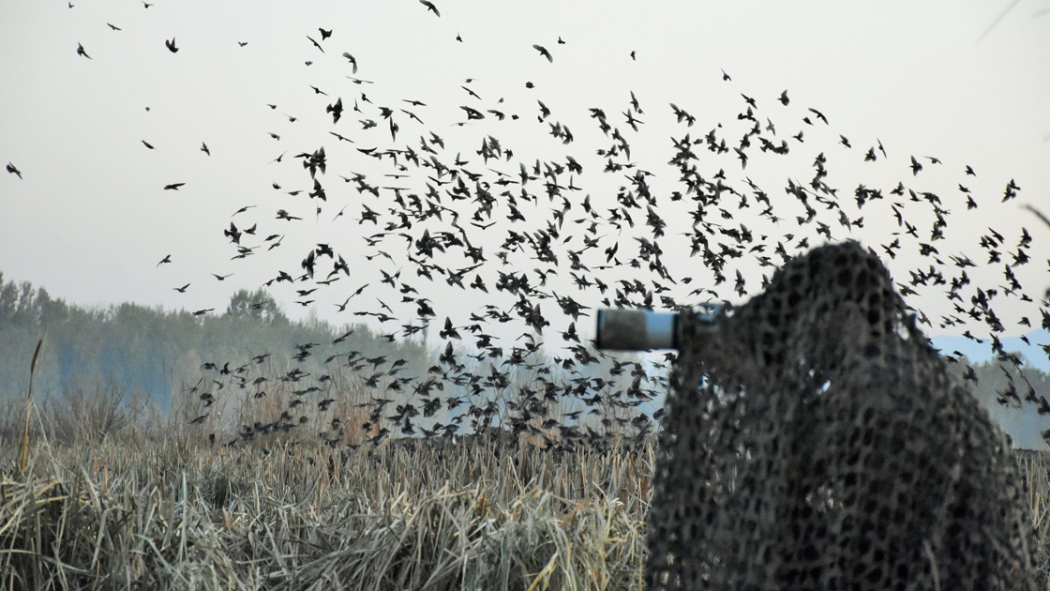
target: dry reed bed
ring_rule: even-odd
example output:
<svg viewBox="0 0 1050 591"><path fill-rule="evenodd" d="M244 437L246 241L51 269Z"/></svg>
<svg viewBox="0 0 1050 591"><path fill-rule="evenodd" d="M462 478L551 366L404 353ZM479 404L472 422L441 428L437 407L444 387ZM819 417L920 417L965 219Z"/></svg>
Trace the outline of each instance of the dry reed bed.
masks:
<svg viewBox="0 0 1050 591"><path fill-rule="evenodd" d="M523 589L640 589L644 554L644 522L652 463L651 445L643 453L583 451L558 456L532 448L480 441L427 445L392 442L352 450L271 440L240 448L208 447L184 437L153 441L133 440L35 447L25 476L0 473L0 589ZM1038 560L1046 573L1050 550L1050 461L1045 453L1021 452L1018 461L1039 538Z"/></svg>
<svg viewBox="0 0 1050 591"><path fill-rule="evenodd" d="M516 448L484 442L409 447L390 443L343 451L303 445L212 449L182 438L145 445L119 442L35 449L25 477L3 474L0 489L0 587L16 589L519 589L640 589L644 549L644 520L652 461L651 454L581 452L556 457L526 445Z"/></svg>

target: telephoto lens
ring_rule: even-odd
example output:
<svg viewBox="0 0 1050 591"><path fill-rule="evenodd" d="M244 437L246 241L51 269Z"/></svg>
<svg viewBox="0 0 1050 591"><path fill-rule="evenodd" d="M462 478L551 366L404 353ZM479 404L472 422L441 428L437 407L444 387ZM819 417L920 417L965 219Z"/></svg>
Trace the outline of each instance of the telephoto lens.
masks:
<svg viewBox="0 0 1050 591"><path fill-rule="evenodd" d="M660 349L679 349L681 336L679 314L693 314L702 322L714 328L723 306L716 304L706 304L696 309L679 312L656 312L648 310L614 309L599 309L597 317L597 326L595 344L598 349L637 351Z"/></svg>

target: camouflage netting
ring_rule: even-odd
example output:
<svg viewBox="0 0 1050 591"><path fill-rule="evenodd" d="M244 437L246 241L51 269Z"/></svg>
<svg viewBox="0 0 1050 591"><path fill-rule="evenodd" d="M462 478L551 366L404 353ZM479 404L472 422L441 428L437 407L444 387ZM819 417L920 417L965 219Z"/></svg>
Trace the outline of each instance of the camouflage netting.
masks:
<svg viewBox="0 0 1050 591"><path fill-rule="evenodd" d="M687 319L677 372L662 439L649 526L647 589L867 589L1020 590L1036 588L1035 540L1009 444L972 395L947 375L945 365L916 327L878 258L855 243L824 246L792 261L775 274L767 291L720 319L714 330Z"/></svg>

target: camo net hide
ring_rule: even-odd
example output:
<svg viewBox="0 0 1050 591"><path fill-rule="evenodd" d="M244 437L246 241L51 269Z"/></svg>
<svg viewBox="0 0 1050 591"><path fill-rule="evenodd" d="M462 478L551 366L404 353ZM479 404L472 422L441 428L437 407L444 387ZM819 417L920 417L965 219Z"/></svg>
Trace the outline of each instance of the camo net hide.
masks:
<svg viewBox="0 0 1050 591"><path fill-rule="evenodd" d="M720 319L716 331L686 319L687 342L681 348L658 458L654 495L649 515L647 589L864 589L1021 590L1036 589L1035 540L1009 443L970 393L948 376L943 362L916 327L878 258L855 243L824 246L790 262L775 274L767 291Z"/></svg>

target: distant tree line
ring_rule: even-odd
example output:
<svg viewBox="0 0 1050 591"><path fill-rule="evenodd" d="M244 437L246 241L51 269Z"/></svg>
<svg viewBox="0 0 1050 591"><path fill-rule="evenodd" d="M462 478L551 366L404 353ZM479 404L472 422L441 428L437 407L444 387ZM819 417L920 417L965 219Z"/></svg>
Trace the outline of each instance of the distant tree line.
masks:
<svg viewBox="0 0 1050 591"><path fill-rule="evenodd" d="M345 363L348 352L407 360L409 375L428 375L427 367L434 364L434 355L416 341L391 342L362 325L336 327L322 321L292 322L265 290L235 292L224 313L195 316L189 311L173 311L128 303L90 310L52 298L44 288L35 288L29 283L6 282L0 272L0 399L27 393L30 364L35 345L47 329L45 343L34 384L38 395L60 394L80 382L113 384L127 391L146 394L163 409L173 394L187 387L187 381L200 378L204 363L237 366L264 354L272 369L280 373L296 366L316 376L328 373L329 363ZM964 358L948 368L961 379L969 374L968 385L1002 425L1026 418L1024 427L1011 428L1015 437L1035 441L1043 429L1050 428L1050 404L1027 401L1029 384L1037 399L1050 396L1050 375L1033 368L1017 369L1010 364L993 361L972 365ZM583 375L608 377L610 359L591 366L577 366ZM550 364L560 376L559 358L549 359L541 350L531 361ZM313 344L306 358L298 345ZM503 369L502 359L485 359ZM352 329L352 334L337 343L332 342ZM479 361L479 372L493 371ZM1013 393L1007 375L1012 376L1017 391Z"/></svg>
<svg viewBox="0 0 1050 591"><path fill-rule="evenodd" d="M1017 446L1027 449L1046 449L1050 440L1043 435L1050 430L1050 375L1034 367L1026 366L1019 368L1011 362L993 359L980 364L970 364L963 358L959 363L949 363L949 372L962 380L989 412L992 417L1011 437Z"/></svg>
<svg viewBox="0 0 1050 591"><path fill-rule="evenodd" d="M322 321L292 322L280 309L274 299L263 288L253 292L241 290L233 295L224 313L195 316L189 311L173 311L128 303L90 310L52 297L44 288L35 288L28 282L5 281L0 271L0 398L27 393L30 365L36 343L47 332L33 387L39 395L59 394L81 380L112 383L128 391L145 393L164 408L170 393L184 386L183 381L200 375L202 364L244 363L257 355L271 354L266 360L280 369L294 362L308 371L320 369L328 357L353 350L408 359L414 366L426 363L430 357L423 346L411 341L391 343L374 335L366 325L336 327ZM296 345L314 343L308 359L291 361L300 352ZM354 333L336 345L331 342L352 329Z"/></svg>

